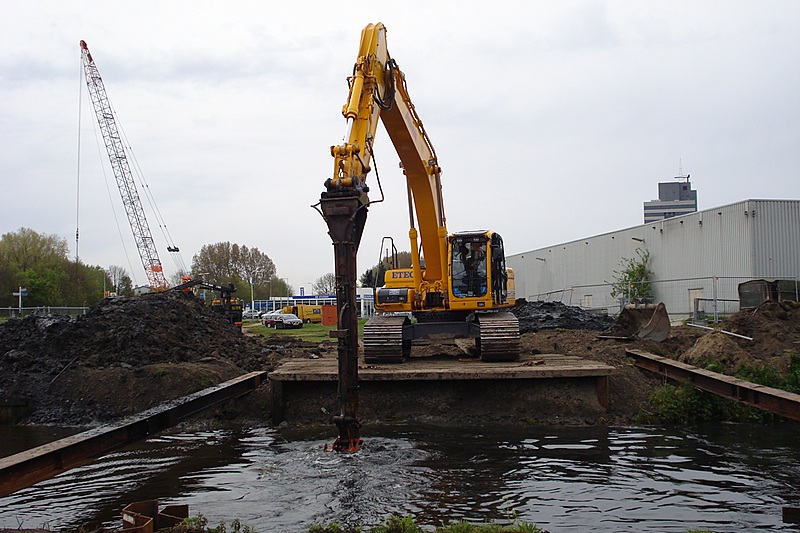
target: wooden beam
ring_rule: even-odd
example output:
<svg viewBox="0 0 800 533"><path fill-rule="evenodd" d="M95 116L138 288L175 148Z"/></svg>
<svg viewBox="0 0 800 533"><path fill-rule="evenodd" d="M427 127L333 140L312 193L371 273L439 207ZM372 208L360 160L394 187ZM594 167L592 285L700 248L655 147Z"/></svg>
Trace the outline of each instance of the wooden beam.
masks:
<svg viewBox="0 0 800 533"><path fill-rule="evenodd" d="M162 405L120 422L99 427L4 458L0 458L0 497L4 497L17 491L70 469L90 462L94 459L115 449L172 426L194 414L213 406L241 396L257 388L266 376L266 371L250 373Z"/></svg>
<svg viewBox="0 0 800 533"><path fill-rule="evenodd" d="M757 384L683 363L675 360L638 350L626 350L627 355L633 357L636 365L640 367L659 374L667 378L690 384L702 390L798 421L800 421L800 395L778 389Z"/></svg>
<svg viewBox="0 0 800 533"><path fill-rule="evenodd" d="M510 379L567 378L609 376L615 369L608 365L574 356L559 354L538 354L536 355L523 355L518 361L502 362L483 362L476 358L463 359L445 358L411 358L403 364L378 364L362 365L359 369L359 381L416 381ZM270 381L337 381L337 362L331 358L319 359L294 359L286 362L268 375Z"/></svg>

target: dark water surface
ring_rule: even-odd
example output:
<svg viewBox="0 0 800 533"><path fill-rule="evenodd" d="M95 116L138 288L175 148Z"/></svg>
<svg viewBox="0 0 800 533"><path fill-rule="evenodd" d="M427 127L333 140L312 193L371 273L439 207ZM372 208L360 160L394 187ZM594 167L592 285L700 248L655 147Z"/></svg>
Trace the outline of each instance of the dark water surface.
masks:
<svg viewBox="0 0 800 533"><path fill-rule="evenodd" d="M693 430L627 427L601 428L532 428L513 432L481 433L473 430L413 429L406 427L365 427L366 448L357 454L336 454L323 451L331 436L289 434L265 427L189 432L177 429L129 447L0 500L0 528L45 527L60 529L89 524L120 528L120 509L133 501L159 499L162 504L187 503L192 515L203 514L212 525L237 519L261 532L281 531L299 532L316 523L360 524L368 527L384 521L389 514L414 514L420 523L433 526L455 519L506 521L513 515L552 531L643 531L684 532L693 528L717 531L796 530L781 521L782 506L800 506L800 426L770 426L716 425Z"/></svg>

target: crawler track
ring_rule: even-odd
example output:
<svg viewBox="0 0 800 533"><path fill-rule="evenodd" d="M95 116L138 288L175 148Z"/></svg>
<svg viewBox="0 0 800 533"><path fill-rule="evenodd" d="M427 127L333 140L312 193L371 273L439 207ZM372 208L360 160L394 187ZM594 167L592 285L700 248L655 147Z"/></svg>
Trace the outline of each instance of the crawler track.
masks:
<svg viewBox="0 0 800 533"><path fill-rule="evenodd" d="M519 321L510 311L479 315L478 319L480 334L476 344L479 349L480 359L487 362L504 361L513 361L518 359L520 351L519 340Z"/></svg>
<svg viewBox="0 0 800 533"><path fill-rule="evenodd" d="M377 316L370 319L364 326L363 335L364 356L367 363L400 363L410 356L411 344L411 339L403 340L404 329L410 325L409 318L402 316Z"/></svg>
<svg viewBox="0 0 800 533"><path fill-rule="evenodd" d="M401 363L410 356L412 338L415 338L414 328L407 317L379 316L370 319L364 327L363 339L365 362L370 363ZM519 324L517 318L510 312L480 314L471 328L465 323L464 332L472 331L472 336L476 336L476 346L479 351L481 360L486 362L513 361L519 359Z"/></svg>

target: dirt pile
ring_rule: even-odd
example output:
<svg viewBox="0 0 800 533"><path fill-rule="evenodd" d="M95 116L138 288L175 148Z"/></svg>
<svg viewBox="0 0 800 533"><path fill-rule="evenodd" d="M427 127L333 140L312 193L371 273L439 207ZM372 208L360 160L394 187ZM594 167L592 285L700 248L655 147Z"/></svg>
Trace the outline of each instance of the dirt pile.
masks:
<svg viewBox="0 0 800 533"><path fill-rule="evenodd" d="M533 302L522 301L511 311L519 320L521 333L535 332L540 330L559 329L602 331L608 328L614 323L614 319L606 315L588 312L578 307L566 305L560 302L533 301Z"/></svg>
<svg viewBox="0 0 800 533"><path fill-rule="evenodd" d="M39 423L82 424L101 422L140 411L167 400L182 396L253 370L270 370L283 358L306 352L310 348L300 341L279 338L270 343L243 334L219 314L204 306L190 294L169 292L126 298L107 299L95 306L85 315L75 318L60 316L28 316L20 320L11 320L0 326L0 398L27 401L32 411L25 421Z"/></svg>
<svg viewBox="0 0 800 533"><path fill-rule="evenodd" d="M800 353L800 306L797 302L785 301L781 302L767 301L754 309L742 310L732 315L719 325L720 330L750 338L746 339L721 332L710 332L678 358L682 361L699 366L704 366L712 361L721 363L726 374L735 374L741 365L758 366L771 365L784 374L787 370L790 353Z"/></svg>

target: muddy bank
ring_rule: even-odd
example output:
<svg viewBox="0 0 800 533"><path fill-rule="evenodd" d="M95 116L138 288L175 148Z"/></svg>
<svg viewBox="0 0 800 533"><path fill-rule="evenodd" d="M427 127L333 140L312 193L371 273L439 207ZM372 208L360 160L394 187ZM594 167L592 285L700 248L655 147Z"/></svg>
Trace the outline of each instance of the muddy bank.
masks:
<svg viewBox="0 0 800 533"><path fill-rule="evenodd" d="M271 370L288 357L336 358L336 345L331 341L308 343L290 337L264 338L243 334L189 294L167 293L104 300L82 317L30 316L0 324L0 400L28 403L24 424L94 425L126 416L254 370ZM634 367L624 354L626 348L633 347L698 364L714 359L725 361L732 372L739 363L770 364L785 370L790 353L800 351L800 310L795 303L768 303L755 310L739 312L721 325L724 329L754 338L750 341L686 326L674 327L670 338L661 343L629 342L597 338L597 333L609 327L611 319L557 303L529 302L514 310L521 322L521 350L523 354L562 353L600 361L616 368L610 378L610 403L608 412L598 413L595 406L582 407L579 402L571 402L569 391L551 391L537 399L525 394L478 389L459 394L470 401L452 400L454 392L429 388L413 402L417 410L408 415L422 417L431 422L454 423L487 416L488 410L475 417L463 414L469 405L498 406L510 423L550 420L557 416L564 423L627 423L638 413L660 380ZM215 411L208 416L247 416L269 421L269 391L264 387L236 406ZM365 391L363 412L368 421L400 416L396 402L382 403L380 395ZM465 357L456 343L428 343L425 355ZM320 410L319 399L309 398L308 409ZM335 396L325 399L322 407L336 402ZM558 402L542 402L542 398L558 398ZM567 421L556 412L569 413Z"/></svg>
<svg viewBox="0 0 800 533"><path fill-rule="evenodd" d="M108 299L95 306L85 315L74 318L62 316L30 316L0 324L0 398L26 401L29 408L24 423L74 425L91 425L133 414L254 370L270 370L285 357L304 356L317 346L289 338L268 341L243 334L193 296L175 292Z"/></svg>

